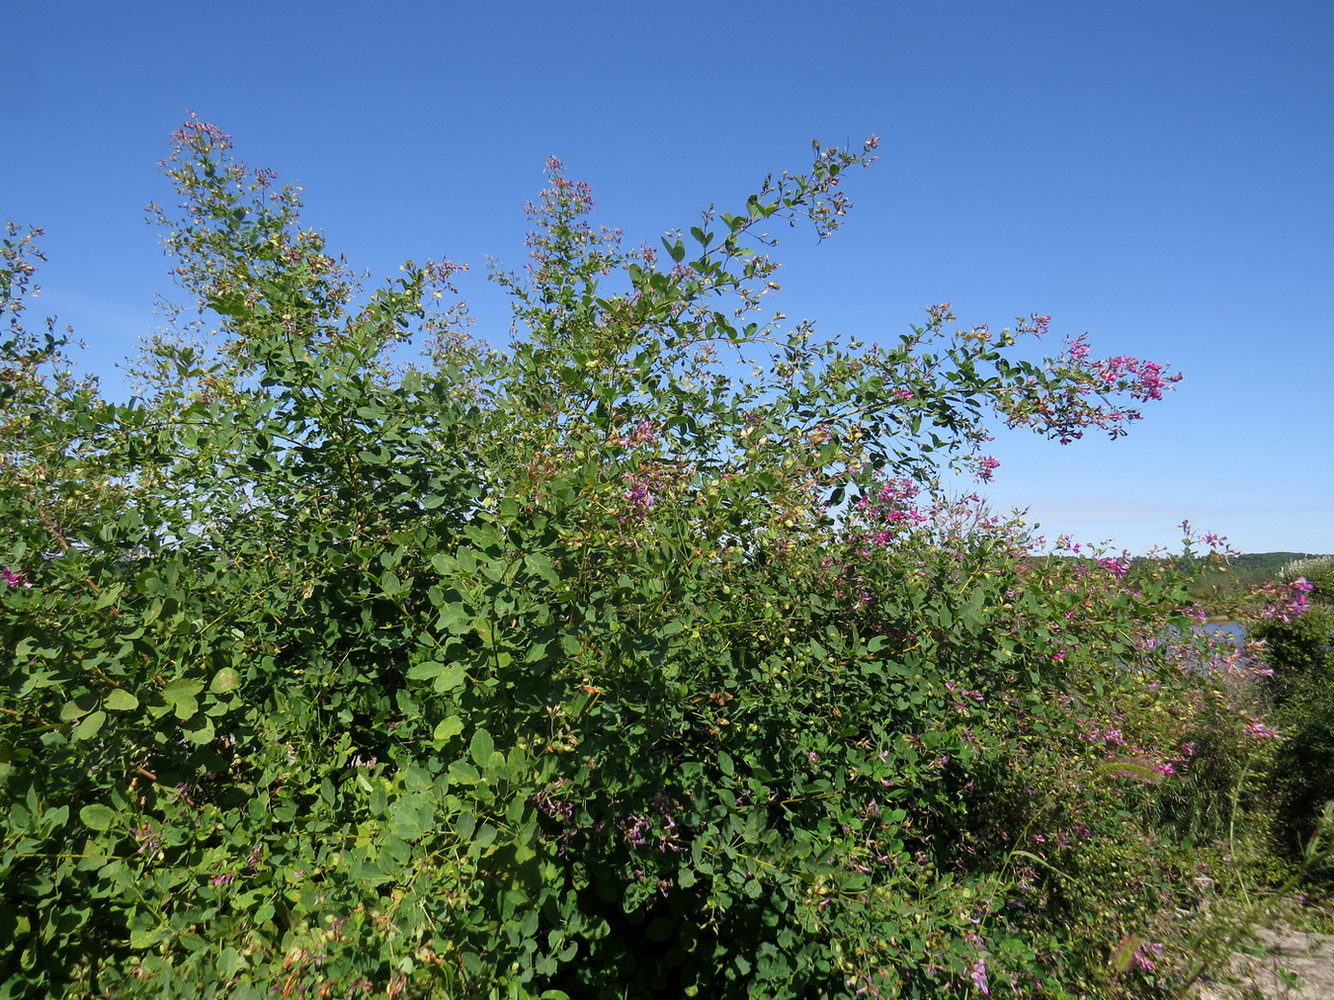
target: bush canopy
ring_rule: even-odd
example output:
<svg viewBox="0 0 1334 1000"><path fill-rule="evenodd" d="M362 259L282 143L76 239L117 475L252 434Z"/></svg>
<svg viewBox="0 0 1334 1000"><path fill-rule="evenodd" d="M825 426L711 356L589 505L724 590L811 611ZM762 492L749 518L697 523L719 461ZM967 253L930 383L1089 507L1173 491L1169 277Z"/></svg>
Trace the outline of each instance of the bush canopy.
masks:
<svg viewBox="0 0 1334 1000"><path fill-rule="evenodd" d="M6 656L0 696L0 997L978 997L1168 996L1199 974L1203 941L1231 918L1218 900L1235 882L1245 844L1228 834L1271 747L1241 653L1198 634L1181 560L1136 563L1106 552L1041 555L1023 525L947 488L951 468L990 477L989 427L1023 427L1065 443L1092 429L1116 436L1180 377L1152 361L1095 357L1081 336L1039 362L1025 355L1050 318L960 328L946 304L901 335L867 346L761 313L775 285L774 234L799 223L829 237L850 207L841 185L876 149L815 149L808 170L769 176L734 213L706 210L697 225L635 250L590 221L592 194L551 160L521 269L491 272L512 301L515 335L497 347L470 338L451 262L413 263L373 294L301 219L296 190L238 162L224 133L191 116L165 165L183 211L151 208L199 318L151 340L134 366L140 395L117 403L71 373L54 327L26 327L39 234L10 226L0 276L6 338L0 350L0 626Z"/></svg>

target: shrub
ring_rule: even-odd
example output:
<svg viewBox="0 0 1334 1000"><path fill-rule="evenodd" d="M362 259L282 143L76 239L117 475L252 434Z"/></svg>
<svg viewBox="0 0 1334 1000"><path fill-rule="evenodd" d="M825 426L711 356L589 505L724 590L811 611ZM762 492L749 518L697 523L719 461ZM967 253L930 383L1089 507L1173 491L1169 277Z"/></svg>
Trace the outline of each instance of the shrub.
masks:
<svg viewBox="0 0 1334 1000"><path fill-rule="evenodd" d="M1068 442L1093 427L1116 435L1179 376L1132 358L1094 359L1082 337L1040 363L1013 354L1048 318L959 330L947 305L893 343L869 349L750 319L774 283L766 226L805 220L829 236L848 207L840 179L872 151L816 150L808 172L767 179L736 214L707 212L690 231L633 252L587 221L592 196L552 161L522 273L496 271L524 335L502 350L467 340L456 307L427 311L458 268L428 262L367 299L318 233L301 227L296 193L232 160L227 136L192 117L179 132L168 172L188 207L179 221L158 210L181 282L220 327L215 347L161 337L138 364L144 397L114 405L65 374L58 338L31 336L18 320L35 248L17 229L6 248L4 414L2 628L12 655L0 707L0 777L5 801L0 995L225 996L975 996L992 990L1036 997L1166 995L1193 970L1196 937L1176 917L1197 907L1229 863L1219 818L1198 807L1264 753L1246 686L1200 668L1221 654L1193 629L1176 563L1132 567L1124 556L1037 557L1023 527L941 487L939 473L960 465L988 477L987 415ZM416 332L427 336L427 361L404 366L393 352Z"/></svg>
<svg viewBox="0 0 1334 1000"><path fill-rule="evenodd" d="M1301 857L1325 803L1334 800L1334 556L1299 561L1285 568L1281 584L1270 584L1258 591L1263 605L1251 630L1252 638L1265 644L1267 658L1274 669L1269 691L1274 705L1274 721L1284 736L1275 761L1274 784L1279 792L1277 835L1291 857Z"/></svg>

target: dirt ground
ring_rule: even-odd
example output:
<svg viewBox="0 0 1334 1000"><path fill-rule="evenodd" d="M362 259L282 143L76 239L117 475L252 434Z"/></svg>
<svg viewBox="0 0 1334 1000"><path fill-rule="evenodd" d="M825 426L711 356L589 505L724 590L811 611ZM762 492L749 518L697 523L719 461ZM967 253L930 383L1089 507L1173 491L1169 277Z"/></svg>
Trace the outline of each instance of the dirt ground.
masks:
<svg viewBox="0 0 1334 1000"><path fill-rule="evenodd" d="M1234 955L1229 972L1236 982L1206 981L1198 985L1193 995L1198 1000L1334 1000L1334 936L1298 932L1284 929L1266 930L1258 932L1262 953L1257 955Z"/></svg>

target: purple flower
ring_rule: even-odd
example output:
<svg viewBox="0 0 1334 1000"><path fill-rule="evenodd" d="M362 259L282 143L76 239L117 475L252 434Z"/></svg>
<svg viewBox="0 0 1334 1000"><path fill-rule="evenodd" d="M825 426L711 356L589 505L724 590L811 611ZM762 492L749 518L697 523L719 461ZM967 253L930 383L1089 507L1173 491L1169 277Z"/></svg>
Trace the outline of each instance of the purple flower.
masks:
<svg viewBox="0 0 1334 1000"><path fill-rule="evenodd" d="M647 841L652 825L648 816L640 816L632 814L627 819L625 836L628 843L636 847L644 845Z"/></svg>
<svg viewBox="0 0 1334 1000"><path fill-rule="evenodd" d="M640 521L647 517L655 501L655 496L648 481L636 475L630 475L627 480L630 487L622 494L629 505L627 513L619 519L623 521L629 519Z"/></svg>
<svg viewBox="0 0 1334 1000"><path fill-rule="evenodd" d="M987 977L987 973L985 957L980 956L973 965L971 972L971 977L974 985L981 994L989 996L990 992Z"/></svg>
<svg viewBox="0 0 1334 1000"><path fill-rule="evenodd" d="M162 842L160 835L146 822L139 826L131 829L131 833L135 836L139 844L136 854L146 854L151 855L156 853Z"/></svg>

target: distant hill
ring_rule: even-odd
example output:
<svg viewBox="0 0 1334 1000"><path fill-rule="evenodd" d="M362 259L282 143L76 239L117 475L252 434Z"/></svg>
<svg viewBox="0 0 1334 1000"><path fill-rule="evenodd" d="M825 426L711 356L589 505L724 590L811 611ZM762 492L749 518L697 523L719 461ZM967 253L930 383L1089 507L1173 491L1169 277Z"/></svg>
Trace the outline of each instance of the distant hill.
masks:
<svg viewBox="0 0 1334 1000"><path fill-rule="evenodd" d="M1277 572L1290 563L1298 560L1317 557L1325 554L1319 553L1277 552L1268 552L1264 553L1244 553L1234 558L1232 562L1233 572L1249 571L1264 572Z"/></svg>
<svg viewBox="0 0 1334 1000"><path fill-rule="evenodd" d="M1318 553L1290 552L1243 553L1233 558L1225 569L1216 568L1207 570L1191 587L1191 594L1198 600L1227 595L1249 590L1279 576L1284 567L1295 561L1322 555Z"/></svg>

